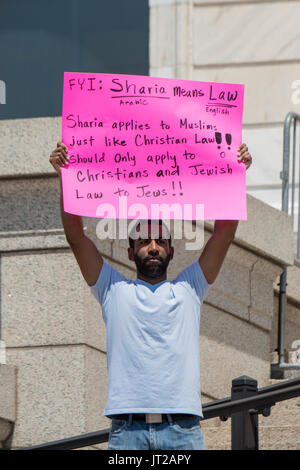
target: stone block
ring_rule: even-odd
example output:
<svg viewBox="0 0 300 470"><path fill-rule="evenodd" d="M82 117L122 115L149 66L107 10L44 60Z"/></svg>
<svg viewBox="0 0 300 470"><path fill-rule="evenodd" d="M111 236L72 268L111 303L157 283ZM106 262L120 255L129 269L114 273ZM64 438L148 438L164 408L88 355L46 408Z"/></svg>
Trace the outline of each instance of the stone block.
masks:
<svg viewBox="0 0 300 470"><path fill-rule="evenodd" d="M234 242L234 244L250 251L256 256L266 258L274 265L273 261L282 266L294 265L294 251L293 246L294 242L293 225L293 218L285 213L269 206L269 205L247 194L247 220L239 222ZM213 231L214 221L205 221L205 226L206 230ZM229 254L233 248L230 247Z"/></svg>
<svg viewBox="0 0 300 470"><path fill-rule="evenodd" d="M265 315L272 317L273 313L273 280L268 279L266 276L252 270L250 280L251 302L251 307L255 310Z"/></svg>
<svg viewBox="0 0 300 470"><path fill-rule="evenodd" d="M300 328L300 321L299 308L299 304L297 303L290 302L288 298L287 307L287 321L288 321L294 325L292 328ZM278 307L278 298L277 295L275 299L276 303L276 311ZM300 332L298 332L298 337L300 340Z"/></svg>
<svg viewBox="0 0 300 470"><path fill-rule="evenodd" d="M2 178L4 176L38 174L56 174L49 162L49 158L51 153L56 147L58 141L61 140L61 117L47 117L45 118L15 119L3 120L0 121L1 150L0 159L0 174Z"/></svg>
<svg viewBox="0 0 300 470"><path fill-rule="evenodd" d="M225 424L227 423L222 423L222 427L210 427L202 426L203 430L203 436L205 441L206 449L210 451L212 450L216 451L221 450L231 450L231 429Z"/></svg>
<svg viewBox="0 0 300 470"><path fill-rule="evenodd" d="M105 405L105 393L106 387L105 378L106 356L83 345L63 346L57 347L53 346L29 348L8 349L8 362L15 364L18 368L18 415L15 425L12 443L12 448L26 447L91 432L106 427L107 419L102 416Z"/></svg>
<svg viewBox="0 0 300 470"><path fill-rule="evenodd" d="M81 275L79 268L71 251L66 252L61 250L57 252L43 252L3 255L1 261L2 297L1 303L2 315L2 335L8 347L16 347L33 346L49 344L67 344L86 343L98 347L101 328L98 310L95 303L92 309L90 290Z"/></svg>
<svg viewBox="0 0 300 470"><path fill-rule="evenodd" d="M282 272L282 267L262 257L258 257L256 262L255 262L253 266L252 271L253 274L257 274L274 283L276 283L279 279L279 277Z"/></svg>
<svg viewBox="0 0 300 470"><path fill-rule="evenodd" d="M239 302L245 304L246 308L250 303L250 299L249 270L240 264L234 262L229 259L225 259L225 260L218 276L211 290L215 289L223 294L235 299Z"/></svg>
<svg viewBox="0 0 300 470"><path fill-rule="evenodd" d="M236 243L240 243L245 247L251 249L264 257L275 261L281 265L291 265L294 263L293 240L293 224L292 217L284 213L273 208L247 194L247 201L248 221L240 221L236 234Z"/></svg>
<svg viewBox="0 0 300 470"><path fill-rule="evenodd" d="M279 422L283 425L292 427L299 425L300 415L300 397L296 397L296 398L285 400L277 403L271 407L271 414L267 419L260 415L259 422L260 426L274 427L279 426ZM278 384L278 380L274 380L273 383Z"/></svg>
<svg viewBox="0 0 300 470"><path fill-rule="evenodd" d="M193 10L193 6L191 2L187 1L175 1L166 1L152 2L150 10L150 42L149 46L150 60L150 75L168 78L190 79L192 70L192 28L190 27Z"/></svg>
<svg viewBox="0 0 300 470"><path fill-rule="evenodd" d="M251 271L250 283L251 297L251 304L249 310L249 320L253 323L267 330L271 330L273 328L274 302L274 292L273 287L279 279L279 275L282 271L281 267L270 262L262 258L258 258L256 262L255 262Z"/></svg>
<svg viewBox="0 0 300 470"><path fill-rule="evenodd" d="M297 302L300 302L300 267L297 265L292 266L288 267L287 272L287 294L289 298Z"/></svg>
<svg viewBox="0 0 300 470"><path fill-rule="evenodd" d="M298 25L298 18L300 14L300 2L282 2L239 3L227 5L219 4L194 7L193 14L193 61L195 65L205 66L209 64L225 64L248 63L290 60L299 60L300 40L296 33Z"/></svg>
<svg viewBox="0 0 300 470"><path fill-rule="evenodd" d="M260 450L299 450L300 444L299 435L300 437L300 426L287 426L281 423L276 426L267 426L267 424L262 425L259 430L259 434Z"/></svg>
<svg viewBox="0 0 300 470"><path fill-rule="evenodd" d="M215 282L208 292L205 302L246 320L249 320L250 292L250 271L253 265L257 260L255 255L241 248L234 244L232 244L229 250L223 265Z"/></svg>
<svg viewBox="0 0 300 470"><path fill-rule="evenodd" d="M249 310L249 320L252 324L260 327L265 330L269 332L272 328L273 323L273 319L272 316L269 316L250 307Z"/></svg>
<svg viewBox="0 0 300 470"><path fill-rule="evenodd" d="M150 24L152 27L150 38L150 61L151 67L165 66L173 66L176 62L176 52L174 47L176 40L176 29L175 14L176 10L174 5L161 5L157 6L152 6L150 14Z"/></svg>
<svg viewBox="0 0 300 470"><path fill-rule="evenodd" d="M256 379L261 387L269 384L270 367L269 362L269 333L247 322L242 320L211 306L204 304L201 320L200 337L201 377L202 392L216 399L230 396L231 384L232 379L242 375L247 375Z"/></svg>
<svg viewBox="0 0 300 470"><path fill-rule="evenodd" d="M5 421L14 422L16 418L17 381L17 369L14 365L4 364L0 364L0 419L3 419Z"/></svg>
<svg viewBox="0 0 300 470"><path fill-rule="evenodd" d="M30 250L36 250L59 249L64 248L69 249L64 232L58 229L59 230L31 230L12 232L0 232L0 252L12 252Z"/></svg>
<svg viewBox="0 0 300 470"><path fill-rule="evenodd" d="M235 263L239 264L250 271L253 269L253 265L256 263L258 258L255 253L252 252L242 247L235 243L235 241L234 241L229 248L228 253L227 251L226 259L228 259Z"/></svg>
<svg viewBox="0 0 300 470"><path fill-rule="evenodd" d="M0 222L1 232L32 231L62 229L62 225L60 215L60 193L58 177L43 178L31 178L9 179L1 181L1 213Z"/></svg>

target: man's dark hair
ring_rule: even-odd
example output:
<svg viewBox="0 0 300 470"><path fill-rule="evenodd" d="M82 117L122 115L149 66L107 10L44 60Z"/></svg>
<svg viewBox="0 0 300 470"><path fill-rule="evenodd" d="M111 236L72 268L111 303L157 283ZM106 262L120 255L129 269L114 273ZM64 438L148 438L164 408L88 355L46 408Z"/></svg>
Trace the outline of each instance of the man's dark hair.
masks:
<svg viewBox="0 0 300 470"><path fill-rule="evenodd" d="M135 239L132 239L129 235L129 244L130 248L134 248L134 245ZM166 238L169 240L169 244L170 248L172 244L171 234L169 233L169 237L158 237L161 238ZM159 220L159 227L164 227L166 228L165 224L163 224L163 222L160 218ZM148 231L149 229L149 224L151 227L152 220L150 219L149 218L147 222L148 224ZM139 222L134 226L136 227L141 223ZM169 230L167 231L169 232Z"/></svg>

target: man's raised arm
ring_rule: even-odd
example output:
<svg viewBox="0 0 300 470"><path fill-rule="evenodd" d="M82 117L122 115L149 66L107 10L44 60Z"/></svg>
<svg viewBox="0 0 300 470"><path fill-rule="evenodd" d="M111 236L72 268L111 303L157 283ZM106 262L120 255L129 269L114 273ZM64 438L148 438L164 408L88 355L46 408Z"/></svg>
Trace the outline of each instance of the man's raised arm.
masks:
<svg viewBox="0 0 300 470"><path fill-rule="evenodd" d="M199 258L199 262L204 275L208 283L212 284L216 280L228 250L234 238L236 230L238 225L238 221L230 220L231 221L220 220L216 220L213 234L206 244L200 257Z"/></svg>
<svg viewBox="0 0 300 470"><path fill-rule="evenodd" d="M238 224L238 220L217 220L215 222L213 234L206 244L199 258L199 262L204 275L208 283L212 284L216 280L228 250L231 244L234 239ZM246 169L248 169L252 162L252 158L248 151L246 144L242 144L238 150L238 161L242 162L246 165Z"/></svg>
<svg viewBox="0 0 300 470"><path fill-rule="evenodd" d="M103 263L103 259L95 245L84 233L81 215L79 216L65 212L63 206L61 171L61 167L69 163L68 162L67 148L63 143L59 142L57 144L57 148L51 153L49 161L55 170L59 175L60 179L61 195L60 201L61 207L61 217L67 241L71 248L77 261L83 276L88 285L90 286L95 284L99 276Z"/></svg>

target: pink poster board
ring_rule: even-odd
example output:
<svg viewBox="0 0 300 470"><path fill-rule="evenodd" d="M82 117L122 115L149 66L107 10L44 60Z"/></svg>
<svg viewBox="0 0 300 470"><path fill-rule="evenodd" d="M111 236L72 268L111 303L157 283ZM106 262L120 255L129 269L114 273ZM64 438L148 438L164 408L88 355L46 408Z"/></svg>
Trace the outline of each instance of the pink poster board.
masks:
<svg viewBox="0 0 300 470"><path fill-rule="evenodd" d="M93 217L139 218L135 209L137 204L147 211L150 219L153 205L175 205L182 208L181 214L170 212L170 218L181 219L230 219L243 220L247 219L245 165L237 162L237 149L242 142L242 122L244 85L238 84L215 83L128 75L66 72L64 78L62 125L62 141L68 148L70 163L62 169L64 211L79 215ZM204 205L204 214L196 213L196 204ZM140 218L149 218L140 212Z"/></svg>

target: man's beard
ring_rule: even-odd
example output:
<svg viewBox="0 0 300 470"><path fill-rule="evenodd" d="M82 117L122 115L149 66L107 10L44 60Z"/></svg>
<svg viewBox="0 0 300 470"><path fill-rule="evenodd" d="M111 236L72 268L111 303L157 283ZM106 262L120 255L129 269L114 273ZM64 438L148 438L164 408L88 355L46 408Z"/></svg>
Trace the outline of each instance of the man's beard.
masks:
<svg viewBox="0 0 300 470"><path fill-rule="evenodd" d="M156 256L154 257L148 256L142 259L136 254L134 254L134 258L138 271L143 275L150 278L158 278L165 274L170 261L170 254L167 255L165 259L160 256ZM152 258L158 259L160 261L148 261Z"/></svg>

